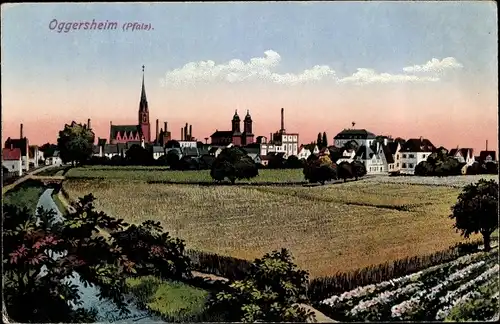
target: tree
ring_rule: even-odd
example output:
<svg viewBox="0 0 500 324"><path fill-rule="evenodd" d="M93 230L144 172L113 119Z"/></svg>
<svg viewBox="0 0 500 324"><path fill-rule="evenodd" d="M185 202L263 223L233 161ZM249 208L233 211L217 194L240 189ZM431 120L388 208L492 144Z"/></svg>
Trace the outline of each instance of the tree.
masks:
<svg viewBox="0 0 500 324"><path fill-rule="evenodd" d="M128 165L151 165L153 161L153 157L150 151L149 151L145 148L137 144L133 144L126 152L126 156L125 159Z"/></svg>
<svg viewBox="0 0 500 324"><path fill-rule="evenodd" d="M271 156L269 160L268 165L267 167L270 169L280 169L285 167L286 160L284 159L283 155L279 154L274 154L276 155Z"/></svg>
<svg viewBox="0 0 500 324"><path fill-rule="evenodd" d="M214 161L211 170L211 177L216 181L222 181L227 178L234 184L237 179L249 179L258 176L258 168L252 159L243 151L237 147L232 147L228 148L224 148Z"/></svg>
<svg viewBox="0 0 500 324"><path fill-rule="evenodd" d="M322 146L324 147L328 147L328 141L326 132L323 132L322 139Z"/></svg>
<svg viewBox="0 0 500 324"><path fill-rule="evenodd" d="M174 170L178 168L179 164L180 158L179 152L176 150L169 150L166 155L166 161L168 166L170 166L170 168Z"/></svg>
<svg viewBox="0 0 500 324"><path fill-rule="evenodd" d="M353 177L354 175L355 180L359 180L357 179L360 178L366 175L367 171L365 165L361 162L356 160L351 162Z"/></svg>
<svg viewBox="0 0 500 324"><path fill-rule="evenodd" d="M343 179L345 183L347 179L350 179L354 177L354 173L353 166L349 163L345 161L338 164L337 171L337 172L339 179Z"/></svg>
<svg viewBox="0 0 500 324"><path fill-rule="evenodd" d="M111 232L122 229L126 224L122 220L112 218L101 212L95 212L93 205L93 195L87 195L74 204L75 212L58 222L54 219L55 213L39 208L36 215L29 210L10 205L4 205L3 214L3 246L5 259L3 263L4 295L5 304L9 316L17 322L94 322L96 314L80 308L74 308L70 303L79 306L81 302L77 287L65 279L74 272L79 274L83 285L95 284L100 292L100 299L109 298L119 307L122 313L127 313L124 295L126 291L126 277L134 272L134 263L129 261L126 255L122 254L116 242L94 235L102 229Z"/></svg>
<svg viewBox="0 0 500 324"><path fill-rule="evenodd" d="M326 181L330 181L337 178L337 167L326 154L319 157L311 159L304 167L303 172L305 179L312 183L320 182L323 186Z"/></svg>
<svg viewBox="0 0 500 324"><path fill-rule="evenodd" d="M428 176L433 175L434 171L432 166L429 162L425 161L423 161L416 165L414 173L417 176Z"/></svg>
<svg viewBox="0 0 500 324"><path fill-rule="evenodd" d="M477 183L467 185L459 195L457 203L452 208L452 213L449 217L455 220L454 228L458 231L461 231L461 235L467 238L474 233L479 233L483 236L485 251L491 250L490 241L490 237L492 232L498 229L498 196L499 188L498 183L494 180L488 180L480 179Z"/></svg>
<svg viewBox="0 0 500 324"><path fill-rule="evenodd" d="M165 144L165 148L179 148L181 147L179 142L175 140L170 140Z"/></svg>
<svg viewBox="0 0 500 324"><path fill-rule="evenodd" d="M359 147L359 144L354 140L350 140L344 144L343 148L347 150L353 150L357 151Z"/></svg>
<svg viewBox="0 0 500 324"><path fill-rule="evenodd" d="M44 143L39 149L40 151L44 153L44 157L46 158L53 157L54 152L57 150L57 146L56 144Z"/></svg>
<svg viewBox="0 0 500 324"><path fill-rule="evenodd" d="M59 132L59 137L57 141L57 146L60 152L60 158L65 163L71 162L72 164L76 163L81 164L88 160L92 156L93 150L93 145L95 138L95 136L93 132L85 126L77 123L73 121L70 126L66 124L63 130Z"/></svg>
<svg viewBox="0 0 500 324"><path fill-rule="evenodd" d="M170 236L168 232L164 232L160 222L150 220L143 222L140 226L131 225L125 230L110 234L124 252L135 265L136 275L151 275L167 279L176 280L180 280L193 277L190 269L191 265L189 257L184 254L185 250L185 245L184 241Z"/></svg>
<svg viewBox="0 0 500 324"><path fill-rule="evenodd" d="M304 166L303 162L296 156L294 155L292 155L288 157L285 162L285 167L287 168L294 169L303 168Z"/></svg>
<svg viewBox="0 0 500 324"><path fill-rule="evenodd" d="M317 145L319 149L323 148L322 138L322 134L320 133L318 133L317 138L316 145Z"/></svg>
<svg viewBox="0 0 500 324"><path fill-rule="evenodd" d="M485 174L498 174L498 164L495 162L486 162L484 165L483 169Z"/></svg>
<svg viewBox="0 0 500 324"><path fill-rule="evenodd" d="M301 308L298 304L307 300L305 295L308 278L308 272L297 269L289 252L285 249L264 255L263 259L258 259L254 261L247 276L243 280L231 281L225 286L223 291L218 293L211 301L211 307L224 314L226 321L237 322L304 322L310 318L314 318L314 314Z"/></svg>
<svg viewBox="0 0 500 324"><path fill-rule="evenodd" d="M212 166L214 161L215 161L215 157L211 155L207 154L203 154L199 159L200 165L200 169L211 169Z"/></svg>

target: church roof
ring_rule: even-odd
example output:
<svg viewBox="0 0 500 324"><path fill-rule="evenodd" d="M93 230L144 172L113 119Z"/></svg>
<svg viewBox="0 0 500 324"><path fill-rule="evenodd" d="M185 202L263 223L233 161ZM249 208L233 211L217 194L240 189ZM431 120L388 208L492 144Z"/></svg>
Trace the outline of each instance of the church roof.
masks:
<svg viewBox="0 0 500 324"><path fill-rule="evenodd" d="M233 136L233 132L231 131L217 131L213 133L210 137L229 137Z"/></svg>
<svg viewBox="0 0 500 324"><path fill-rule="evenodd" d="M138 133L140 133L140 129L138 125L111 125L110 130L111 134L111 138L116 138L117 134L123 135L125 133L128 135L131 131L134 136Z"/></svg>
<svg viewBox="0 0 500 324"><path fill-rule="evenodd" d="M144 79L144 64L142 67L143 76L142 81L141 97L140 102L140 111L148 111L148 105L145 88Z"/></svg>
<svg viewBox="0 0 500 324"><path fill-rule="evenodd" d="M365 129L344 129L344 130L337 134L334 138L335 139L351 139L355 138L364 139L373 139L377 136L374 134L370 132Z"/></svg>

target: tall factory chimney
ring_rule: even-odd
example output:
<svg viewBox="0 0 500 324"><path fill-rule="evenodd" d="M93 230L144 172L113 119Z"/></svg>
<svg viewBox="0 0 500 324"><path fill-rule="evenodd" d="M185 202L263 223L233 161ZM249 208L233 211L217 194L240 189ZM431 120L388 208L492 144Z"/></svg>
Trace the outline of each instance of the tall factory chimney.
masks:
<svg viewBox="0 0 500 324"><path fill-rule="evenodd" d="M87 127L90 131L91 127L91 120L89 117L87 124Z"/></svg>
<svg viewBox="0 0 500 324"><path fill-rule="evenodd" d="M284 126L284 108L281 108L281 130L283 133L285 129Z"/></svg>
<svg viewBox="0 0 500 324"><path fill-rule="evenodd" d="M488 140L486 140L486 146L485 150L488 151Z"/></svg>
<svg viewBox="0 0 500 324"><path fill-rule="evenodd" d="M21 122L20 127L20 139L24 138L23 137L23 125Z"/></svg>
<svg viewBox="0 0 500 324"><path fill-rule="evenodd" d="M181 141L185 140L184 139L184 129L185 128L181 127Z"/></svg>
<svg viewBox="0 0 500 324"><path fill-rule="evenodd" d="M166 135L167 129L167 122L164 122L164 131Z"/></svg>
<svg viewBox="0 0 500 324"><path fill-rule="evenodd" d="M159 139L159 119L157 119L156 122L156 138L155 138L158 143Z"/></svg>
<svg viewBox="0 0 500 324"><path fill-rule="evenodd" d="M192 134L192 125L190 125L189 128L189 140L192 140L193 139Z"/></svg>

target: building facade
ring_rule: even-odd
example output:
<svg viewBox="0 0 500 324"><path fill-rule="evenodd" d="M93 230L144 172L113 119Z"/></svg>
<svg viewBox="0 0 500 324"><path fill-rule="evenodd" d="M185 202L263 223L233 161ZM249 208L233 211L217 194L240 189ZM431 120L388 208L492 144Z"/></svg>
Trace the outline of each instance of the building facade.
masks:
<svg viewBox="0 0 500 324"><path fill-rule="evenodd" d="M436 150L435 146L427 139L420 138L418 139L410 139L405 142L402 146L400 151L401 157L401 167L400 172L403 174L414 174L416 166L421 162L426 161L429 155Z"/></svg>
<svg viewBox="0 0 500 324"><path fill-rule="evenodd" d="M2 151L2 166L6 168L8 171L8 173L13 174L17 176L22 176L23 172L22 161L21 150L18 148L4 148Z"/></svg>
<svg viewBox="0 0 500 324"><path fill-rule="evenodd" d="M230 131L221 131L217 130L210 136L212 145L225 146L229 144L232 144L236 146L242 146L254 143L253 124L252 119L248 110L244 120L244 125L243 132L241 132L241 121L239 116L237 110L236 110L231 123L232 126Z"/></svg>
<svg viewBox="0 0 500 324"><path fill-rule="evenodd" d="M274 133L275 134L271 133L268 141L263 137L262 139L263 143L260 143L261 149L261 155L264 156L268 155L271 153L284 153L284 158L288 158L288 157L293 155L298 156L300 148L299 145L299 134L286 132L284 124L284 110L282 107L281 112L281 129Z"/></svg>
<svg viewBox="0 0 500 324"><path fill-rule="evenodd" d="M4 148L9 149L13 149L18 148L21 152L22 170L27 171L29 170L29 142L28 138L24 136L23 129L23 124L20 124L20 137L19 139L15 139L7 138L4 144Z"/></svg>
<svg viewBox="0 0 500 324"><path fill-rule="evenodd" d="M373 144L376 138L376 135L370 132L365 129L345 129L337 134L334 138L334 145L339 148L343 147L347 143L353 141L357 143L358 147L364 146L369 148Z"/></svg>

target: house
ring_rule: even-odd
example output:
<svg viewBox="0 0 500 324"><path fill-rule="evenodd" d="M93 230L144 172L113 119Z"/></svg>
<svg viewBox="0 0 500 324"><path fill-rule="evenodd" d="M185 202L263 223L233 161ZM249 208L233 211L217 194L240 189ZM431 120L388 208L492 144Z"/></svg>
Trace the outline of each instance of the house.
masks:
<svg viewBox="0 0 500 324"><path fill-rule="evenodd" d="M262 161L260 155L257 153L247 153L247 154L254 162L254 163L258 164L262 164Z"/></svg>
<svg viewBox="0 0 500 324"><path fill-rule="evenodd" d="M185 147L181 149L182 151L182 156L184 157L197 158L200 156L197 148L195 147Z"/></svg>
<svg viewBox="0 0 500 324"><path fill-rule="evenodd" d="M214 146L212 146L209 150L208 154L213 156L216 157L221 153L223 148Z"/></svg>
<svg viewBox="0 0 500 324"><path fill-rule="evenodd" d="M43 152L39 150L39 147L35 145L30 145L29 148L28 153L29 151L28 157L28 161L29 165L33 165L35 168L39 166L39 161L43 161Z"/></svg>
<svg viewBox="0 0 500 324"><path fill-rule="evenodd" d="M334 163L339 164L345 162L349 163L353 162L356 156L356 150L352 149L344 149L343 151L342 149L342 154L340 158Z"/></svg>
<svg viewBox="0 0 500 324"><path fill-rule="evenodd" d="M479 162L482 163L493 162L497 162L496 159L496 153L495 151L491 151L485 150L486 151L481 151L479 157Z"/></svg>
<svg viewBox="0 0 500 324"><path fill-rule="evenodd" d="M177 142L179 143L181 148L197 148L197 143L196 141L186 140L182 140Z"/></svg>
<svg viewBox="0 0 500 324"><path fill-rule="evenodd" d="M423 139L422 137L418 139L410 139L405 142L402 146L400 151L401 157L401 167L400 172L403 174L414 174L415 168L421 161L426 161L429 155L436 150L435 146L427 139Z"/></svg>
<svg viewBox="0 0 500 324"><path fill-rule="evenodd" d="M165 150L165 154L167 154L171 151L172 151L176 152L179 157L180 160L183 156L183 152L181 148L166 148Z"/></svg>
<svg viewBox="0 0 500 324"><path fill-rule="evenodd" d="M319 149L317 145L314 145L311 151L310 145L301 145L299 151L297 155L298 158L301 159L307 160L312 154L319 154Z"/></svg>
<svg viewBox="0 0 500 324"><path fill-rule="evenodd" d="M384 167L384 172L394 173L395 172L399 172L401 168L401 153L400 155L401 144L398 142L390 142L382 146L384 156L386 163Z"/></svg>
<svg viewBox="0 0 500 324"><path fill-rule="evenodd" d="M59 150L55 150L53 156L46 159L45 164L48 165L54 165L58 166L62 165L62 159L60 158L60 154Z"/></svg>
<svg viewBox="0 0 500 324"><path fill-rule="evenodd" d="M22 176L23 172L22 158L21 154L21 150L19 148L15 148L11 147L13 148L4 148L2 151L2 166L3 166L7 169L10 174L14 174L17 176Z"/></svg>
<svg viewBox="0 0 500 324"><path fill-rule="evenodd" d="M343 147L347 142L355 141L358 145L358 147L362 146L369 147L375 142L376 135L370 132L365 129L345 129L338 134L333 138L335 147Z"/></svg>
<svg viewBox="0 0 500 324"><path fill-rule="evenodd" d="M385 160L381 146L377 141L376 145L369 146L361 145L356 152L355 159L363 163L365 166L367 174L380 174L384 173L384 168Z"/></svg>
<svg viewBox="0 0 500 324"><path fill-rule="evenodd" d="M449 156L450 156L456 159L461 163L464 163L469 166L473 164L475 161L472 148L458 148L458 147L455 149L451 149L449 152Z"/></svg>
<svg viewBox="0 0 500 324"><path fill-rule="evenodd" d="M30 170L29 169L29 140L24 136L23 129L23 124L20 124L20 138L18 139L11 139L10 137L6 140L4 144L4 148L9 149L17 148L21 150L22 169L26 171Z"/></svg>
<svg viewBox="0 0 500 324"><path fill-rule="evenodd" d="M154 145L152 148L153 158L156 160L162 156L165 155L165 150L162 146Z"/></svg>
<svg viewBox="0 0 500 324"><path fill-rule="evenodd" d="M260 158L261 162L260 164L264 166L267 166L269 164L269 160L273 158L272 157L268 155L261 155Z"/></svg>

